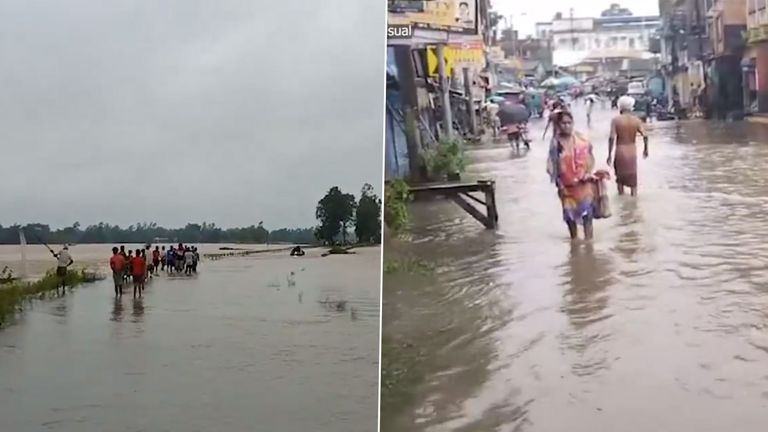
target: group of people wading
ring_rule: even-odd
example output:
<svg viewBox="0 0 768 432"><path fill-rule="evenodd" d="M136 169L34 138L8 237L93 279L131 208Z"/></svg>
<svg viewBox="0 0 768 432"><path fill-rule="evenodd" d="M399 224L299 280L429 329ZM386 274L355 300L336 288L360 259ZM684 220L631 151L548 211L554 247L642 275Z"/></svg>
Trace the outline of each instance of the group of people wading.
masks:
<svg viewBox="0 0 768 432"><path fill-rule="evenodd" d="M574 130L574 117L565 104L556 104L549 118L548 129L551 124L554 129L547 161L547 171L552 182L556 185L562 206L563 217L572 240L578 237L578 225L583 226L585 240L593 237L593 223L597 209L598 186L608 173L600 170L595 171L595 161L592 144L586 136ZM637 157L636 138L638 134L642 136L644 141L643 157L648 158L648 139L641 120L632 114L636 101L631 97L625 96L618 99L619 115L613 118L610 126L609 149L607 164L614 167L619 196L623 195L628 187L633 197L637 195Z"/></svg>
<svg viewBox="0 0 768 432"><path fill-rule="evenodd" d="M166 272L170 275L176 273L188 275L196 274L200 256L196 247L186 246L179 242L178 247L171 246L166 250L166 246L155 246L154 251L149 243L143 249L129 250L126 253L125 246L113 247L113 254L109 261L115 287L115 293L118 297L123 294L123 286L132 281L134 297L142 295L146 284L152 277L160 272Z"/></svg>

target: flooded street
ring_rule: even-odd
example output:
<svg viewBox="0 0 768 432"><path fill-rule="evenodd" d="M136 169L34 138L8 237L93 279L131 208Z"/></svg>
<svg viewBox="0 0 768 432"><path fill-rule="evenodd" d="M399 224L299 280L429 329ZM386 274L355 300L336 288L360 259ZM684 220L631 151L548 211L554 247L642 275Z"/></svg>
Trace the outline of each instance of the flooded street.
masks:
<svg viewBox="0 0 768 432"><path fill-rule="evenodd" d="M377 407L380 248L365 248L347 256L290 258L284 253L201 262L200 275L191 279L161 276L152 280L143 299L135 300L129 295L115 301L111 280L83 286L61 298L36 303L13 325L0 331L0 416L3 430L102 431L351 431L376 431ZM327 299L349 301L343 311L320 303ZM287 282L291 271L295 272L295 286Z"/></svg>
<svg viewBox="0 0 768 432"><path fill-rule="evenodd" d="M499 231L490 232L448 200L411 204L411 239L387 245L387 256L413 254L436 264L436 273L429 277L399 274L384 277L384 334L422 349L424 381L412 389L412 399L382 414L382 431L628 431L764 431L768 420L768 233L768 171L768 128L760 125L698 121L650 123L650 158L639 162L639 198L618 197L611 182L612 218L595 222L594 242L570 242L556 194L545 172L546 145L541 139L544 123L536 119L532 127L533 151L520 157L501 144L469 152L470 163L465 177L496 179L499 214ZM582 107L576 108L576 128L592 136L598 168L605 167L610 116L615 113L597 109L589 132Z"/></svg>

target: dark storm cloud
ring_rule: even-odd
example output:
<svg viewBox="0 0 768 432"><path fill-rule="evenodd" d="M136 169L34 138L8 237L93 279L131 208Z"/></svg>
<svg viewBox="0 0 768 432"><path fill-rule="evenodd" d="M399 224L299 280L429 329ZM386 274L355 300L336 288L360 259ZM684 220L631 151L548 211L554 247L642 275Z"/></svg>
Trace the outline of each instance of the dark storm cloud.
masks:
<svg viewBox="0 0 768 432"><path fill-rule="evenodd" d="M365 181L380 189L383 103L384 2L315 1L309 0L277 2L245 1L40 1L0 1L0 139L3 159L0 174L0 223L41 221L56 226L103 221L122 224L152 221L174 227L189 221L212 221L224 226L245 225L263 220L269 226L306 226L314 223L314 205L333 184L356 195Z"/></svg>

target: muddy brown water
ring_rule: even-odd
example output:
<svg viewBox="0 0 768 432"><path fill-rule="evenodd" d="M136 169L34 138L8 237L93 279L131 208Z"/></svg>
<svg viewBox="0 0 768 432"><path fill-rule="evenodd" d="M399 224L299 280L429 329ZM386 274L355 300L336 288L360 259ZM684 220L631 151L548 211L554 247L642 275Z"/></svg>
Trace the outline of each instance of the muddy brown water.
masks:
<svg viewBox="0 0 768 432"><path fill-rule="evenodd" d="M70 252L75 262L74 268L84 268L99 272L109 272L108 260L111 255L111 248L120 245L108 244L79 244L71 247ZM30 238L26 247L27 271L27 279L37 279L43 276L47 270L55 269L56 263L49 250L43 245L36 243L34 238ZM10 268L16 276L22 276L24 271L21 256L21 247L17 245L0 245L0 270L6 266ZM286 249L292 245L278 244L269 245L257 244L195 244L201 255L223 253L222 247L252 250ZM125 244L126 250L144 249L144 244ZM53 250L58 252L63 245L49 245ZM170 243L161 243L156 245L170 247Z"/></svg>
<svg viewBox="0 0 768 432"><path fill-rule="evenodd" d="M140 301L129 295L116 301L110 281L83 286L61 298L37 302L11 326L0 330L0 427L4 431L215 431L376 431L377 420L380 248L366 248L347 256L290 258L281 253L203 262L195 279L160 277L153 280ZM338 311L319 303L326 300L348 300L346 310ZM288 277L293 270L295 286L289 286Z"/></svg>
<svg viewBox="0 0 768 432"><path fill-rule="evenodd" d="M423 383L409 390L413 400L383 410L383 431L671 431L764 431L768 422L768 222L768 128L753 124L694 121L650 124L651 158L640 162L640 196L636 199L611 195L614 217L595 223L595 241L570 243L555 193L544 172L546 149L541 139L542 123L533 124L534 149L521 157L502 145L469 152L468 176L495 178L501 225L497 232L487 231L450 202L413 203L411 240L388 246L386 257L414 254L438 265L435 276L421 277L400 274L384 277L384 333L424 350ZM597 110L591 132L599 167L606 164L609 112ZM582 109L577 109L577 127L586 131Z"/></svg>

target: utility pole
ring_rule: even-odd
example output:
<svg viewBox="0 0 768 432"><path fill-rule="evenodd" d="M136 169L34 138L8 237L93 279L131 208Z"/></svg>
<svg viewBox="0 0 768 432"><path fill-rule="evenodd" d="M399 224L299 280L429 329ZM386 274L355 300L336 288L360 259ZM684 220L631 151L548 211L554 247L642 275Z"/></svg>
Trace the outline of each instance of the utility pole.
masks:
<svg viewBox="0 0 768 432"><path fill-rule="evenodd" d="M410 47L406 46L399 46L394 49L396 63L400 77L400 90L402 101L401 102L405 124L405 133L408 158L409 170L411 178L418 181L425 180L421 177L422 167L420 161L422 144L419 126L418 95L417 97L416 75L413 63L413 59Z"/></svg>
<svg viewBox="0 0 768 432"><path fill-rule="evenodd" d="M445 44L439 43L436 48L436 51L438 63L438 75L442 102L443 120L443 132L445 137L449 139L453 137L453 125L451 108L450 103L450 95L446 75L445 52Z"/></svg>
<svg viewBox="0 0 768 432"><path fill-rule="evenodd" d="M574 9L570 7L569 14L569 24L570 36L572 47L572 48L575 52L576 49L576 42L574 36Z"/></svg>
<svg viewBox="0 0 768 432"><path fill-rule="evenodd" d="M470 123L470 131L473 136L477 135L477 126L475 109L474 104L474 100L472 92L472 84L470 80L470 71L468 67L464 67L463 71L464 91L466 99L467 107Z"/></svg>

